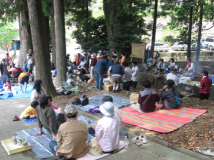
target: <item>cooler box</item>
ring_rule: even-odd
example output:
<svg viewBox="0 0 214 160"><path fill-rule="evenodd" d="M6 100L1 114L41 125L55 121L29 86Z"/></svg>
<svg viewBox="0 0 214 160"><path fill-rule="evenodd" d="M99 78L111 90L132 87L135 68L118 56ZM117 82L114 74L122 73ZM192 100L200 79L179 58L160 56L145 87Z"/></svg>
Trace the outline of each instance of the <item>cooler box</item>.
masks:
<svg viewBox="0 0 214 160"><path fill-rule="evenodd" d="M186 84L186 83L191 81L191 77L181 77L179 80L179 84L182 83L182 84Z"/></svg>

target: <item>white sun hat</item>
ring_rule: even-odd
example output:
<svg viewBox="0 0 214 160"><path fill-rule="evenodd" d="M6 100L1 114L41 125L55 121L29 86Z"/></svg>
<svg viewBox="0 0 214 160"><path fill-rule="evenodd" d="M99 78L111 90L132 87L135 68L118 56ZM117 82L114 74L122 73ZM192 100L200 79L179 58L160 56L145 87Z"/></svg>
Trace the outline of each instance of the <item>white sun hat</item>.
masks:
<svg viewBox="0 0 214 160"><path fill-rule="evenodd" d="M99 107L99 108L101 112L102 113L106 116L113 116L114 114L114 106L112 102L106 102Z"/></svg>

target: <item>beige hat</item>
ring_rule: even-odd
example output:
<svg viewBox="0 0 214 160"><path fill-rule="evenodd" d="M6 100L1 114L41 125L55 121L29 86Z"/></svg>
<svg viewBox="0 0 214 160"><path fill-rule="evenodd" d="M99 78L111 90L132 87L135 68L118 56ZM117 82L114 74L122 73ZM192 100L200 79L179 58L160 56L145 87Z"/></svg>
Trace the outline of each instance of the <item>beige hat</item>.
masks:
<svg viewBox="0 0 214 160"><path fill-rule="evenodd" d="M72 116L73 115L75 115L78 111L78 109L77 108L70 105L67 105L66 108L66 112L67 116L68 114Z"/></svg>

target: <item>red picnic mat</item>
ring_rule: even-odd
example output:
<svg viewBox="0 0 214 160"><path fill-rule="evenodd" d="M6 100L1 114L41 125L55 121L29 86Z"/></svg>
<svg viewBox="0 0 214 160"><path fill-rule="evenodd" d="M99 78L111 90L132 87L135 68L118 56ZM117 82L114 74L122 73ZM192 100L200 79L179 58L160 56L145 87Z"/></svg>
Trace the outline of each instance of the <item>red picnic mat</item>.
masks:
<svg viewBox="0 0 214 160"><path fill-rule="evenodd" d="M155 112L145 113L141 113L134 110L130 107L127 107L120 109L121 116L122 118L122 122L138 126L146 129L155 131L163 133L168 133L175 130L192 121L196 118L203 114L208 110L204 109L196 109L184 107L180 107L179 109L173 110L160 110L158 107ZM155 106L160 107L158 104Z"/></svg>

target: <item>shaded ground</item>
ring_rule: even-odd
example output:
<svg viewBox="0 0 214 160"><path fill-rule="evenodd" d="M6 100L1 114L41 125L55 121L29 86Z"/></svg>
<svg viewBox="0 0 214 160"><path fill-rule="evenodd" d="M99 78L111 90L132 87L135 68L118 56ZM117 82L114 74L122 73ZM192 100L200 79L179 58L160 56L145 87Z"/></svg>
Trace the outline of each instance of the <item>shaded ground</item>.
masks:
<svg viewBox="0 0 214 160"><path fill-rule="evenodd" d="M214 147L214 134L213 136L214 128L214 123L213 125L214 117L213 118L214 110L214 101L206 100L201 101L197 98L188 98L186 97L182 99L183 103L182 105L183 107L187 107L201 109L207 109L207 112L192 122L185 125L177 130L170 133L164 134L153 131L152 131L135 126L129 124L123 123L122 124L123 126L136 131L144 133L151 136L165 141L170 143L169 146L177 146L188 149L194 151L196 151L196 147L201 147L204 149L206 149ZM74 96L63 96L65 95L58 96L54 98L58 105L65 105L69 103L71 103L76 99L74 98L79 98L83 96L85 94L91 97L99 94L106 93L108 93L104 91L92 90L87 88L81 87L80 88L81 90L85 90L88 92L75 94ZM126 98L130 99L129 98L130 93L128 93L124 91L121 91L117 93L110 93L112 94ZM142 89L141 85L138 85L137 90L138 92ZM89 114L91 113L86 112ZM97 116L100 117L102 116Z"/></svg>

